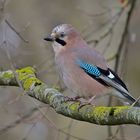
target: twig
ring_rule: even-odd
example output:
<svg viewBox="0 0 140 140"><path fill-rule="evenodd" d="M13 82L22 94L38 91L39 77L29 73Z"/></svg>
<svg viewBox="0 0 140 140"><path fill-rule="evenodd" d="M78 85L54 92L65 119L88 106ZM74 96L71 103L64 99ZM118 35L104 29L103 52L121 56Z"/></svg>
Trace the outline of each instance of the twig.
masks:
<svg viewBox="0 0 140 140"><path fill-rule="evenodd" d="M121 51L122 51L125 40L126 35L128 31L129 24L131 17L131 16L133 12L134 6L135 8L136 0L132 0L130 5L131 5L129 12L128 10L128 14L125 24L125 26L121 39L117 52L116 60L115 65L115 71L117 72L119 67Z"/></svg>
<svg viewBox="0 0 140 140"><path fill-rule="evenodd" d="M106 26L110 24L111 24L111 27L108 29L111 30L112 29L112 25L114 25L116 20L114 20L119 18L117 17L121 17L119 16L123 13L123 9L120 10L120 11L108 20L100 25L100 26L93 30L94 31L90 30L90 32L86 35L84 37L85 39L89 37L89 35L90 37L92 33L93 34L102 29ZM104 33L106 34L101 36L103 37L100 38L102 38L107 37L105 36L109 34ZM107 32L109 32L108 30Z"/></svg>
<svg viewBox="0 0 140 140"><path fill-rule="evenodd" d="M110 25L105 33L99 37L100 38L96 40L98 40L98 43L102 41L100 40L102 40L110 34L113 33L113 30L116 25L118 22L118 21L124 10L125 9L122 9L109 20L103 24L102 25L102 26L95 29L92 33L96 33L99 29L101 30L103 28L107 25L110 24ZM90 40L88 41L87 42L87 43L91 43L95 40ZM86 38L90 35L89 33L89 35L84 38ZM109 44L108 42L107 46ZM110 23L111 21L111 25ZM111 42L110 40L109 42Z"/></svg>
<svg viewBox="0 0 140 140"><path fill-rule="evenodd" d="M80 138L76 136L74 136L60 129L59 131L62 133L67 135L75 139L80 140L85 140L87 139Z"/></svg>
<svg viewBox="0 0 140 140"><path fill-rule="evenodd" d="M120 42L116 55L115 66L114 71L115 69L115 73L116 71L118 74L120 62L123 48L126 37L128 30L129 25L131 17L132 14L136 3L136 0L132 0L130 6L130 11L129 9L128 14L126 20L124 29ZM126 138L124 136L124 132L122 127L122 131L120 132L123 139ZM111 96L110 99L110 103L112 99L112 98Z"/></svg>
<svg viewBox="0 0 140 140"><path fill-rule="evenodd" d="M71 133L72 126L73 124L73 120L71 119L68 126L68 130L67 130L69 134ZM69 136L68 134L65 140L70 140L70 134Z"/></svg>
<svg viewBox="0 0 140 140"><path fill-rule="evenodd" d="M5 19L5 23L18 35L20 39L26 43L29 43L29 41L23 38L23 37L13 26L7 19Z"/></svg>
<svg viewBox="0 0 140 140"><path fill-rule="evenodd" d="M38 111L38 107L34 107L36 108L33 108L28 112L24 115L22 116L18 119L12 123L8 125L3 128L0 129L0 135L4 134L5 133L10 130L10 129L15 127L22 122L24 122L22 121L30 117L34 112Z"/></svg>

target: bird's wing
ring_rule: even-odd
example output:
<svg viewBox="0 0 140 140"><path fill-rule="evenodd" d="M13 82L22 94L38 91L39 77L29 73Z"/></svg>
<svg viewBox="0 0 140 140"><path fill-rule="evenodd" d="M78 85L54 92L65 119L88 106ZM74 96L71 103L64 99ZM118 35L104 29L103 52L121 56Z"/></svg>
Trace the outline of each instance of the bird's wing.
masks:
<svg viewBox="0 0 140 140"><path fill-rule="evenodd" d="M77 50L75 51L77 59L79 59L84 60L84 61L94 65L103 69L107 69L106 61L102 55L98 51L93 48L87 47L89 46L85 46L83 47L82 48L82 49L77 48Z"/></svg>
<svg viewBox="0 0 140 140"><path fill-rule="evenodd" d="M126 86L123 82L119 77L118 75L114 73L111 69L108 68L107 70L102 69L97 66L94 65L78 59L77 62L77 63L79 66L81 68L90 76L102 84L106 86L108 86L112 87L121 93L121 94L132 102L135 102L135 99L130 95Z"/></svg>

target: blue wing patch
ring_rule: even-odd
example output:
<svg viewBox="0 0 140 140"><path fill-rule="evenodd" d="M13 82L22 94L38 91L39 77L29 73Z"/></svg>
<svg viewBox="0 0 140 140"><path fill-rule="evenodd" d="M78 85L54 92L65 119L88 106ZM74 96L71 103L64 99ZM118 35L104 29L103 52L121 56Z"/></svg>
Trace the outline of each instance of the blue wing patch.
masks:
<svg viewBox="0 0 140 140"><path fill-rule="evenodd" d="M91 64L87 63L82 60L77 60L77 64L86 72L97 77L98 77L102 74L101 73L97 67Z"/></svg>

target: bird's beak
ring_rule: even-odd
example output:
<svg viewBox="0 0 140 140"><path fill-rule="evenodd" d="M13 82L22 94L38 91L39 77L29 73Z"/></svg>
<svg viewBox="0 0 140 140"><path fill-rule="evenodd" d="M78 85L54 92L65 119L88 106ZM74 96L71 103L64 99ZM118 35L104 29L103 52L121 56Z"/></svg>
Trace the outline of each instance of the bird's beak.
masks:
<svg viewBox="0 0 140 140"><path fill-rule="evenodd" d="M52 34L48 36L45 38L44 39L44 40L52 42L55 41L56 37L56 35L57 34L53 33Z"/></svg>
<svg viewBox="0 0 140 140"><path fill-rule="evenodd" d="M49 36L45 38L44 39L44 40L52 42L53 41L55 40L50 36Z"/></svg>

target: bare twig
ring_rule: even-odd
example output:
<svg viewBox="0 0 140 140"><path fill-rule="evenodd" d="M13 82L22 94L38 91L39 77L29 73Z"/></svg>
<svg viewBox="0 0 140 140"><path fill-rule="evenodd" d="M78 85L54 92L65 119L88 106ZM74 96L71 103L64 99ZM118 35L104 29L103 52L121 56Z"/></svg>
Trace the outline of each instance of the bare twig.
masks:
<svg viewBox="0 0 140 140"><path fill-rule="evenodd" d="M128 10L128 14L125 24L125 26L121 39L117 52L116 60L115 65L115 71L117 72L119 67L120 61L121 51L122 51L125 40L126 34L127 34L130 21L132 13L133 13L133 10L135 6L136 2L136 0L132 0L131 2L131 6L129 12Z"/></svg>
<svg viewBox="0 0 140 140"><path fill-rule="evenodd" d="M104 32L106 33L100 36L102 37L99 38L102 38L97 40L100 40L106 37L110 32L115 25L117 21L123 12L123 9L120 9L120 11L108 20L100 25L100 26L95 29L93 30L95 31L91 30L89 31L91 32L87 32L89 33L84 36L85 40L86 39L90 37L90 36L94 36L90 34L93 34L102 29L105 27L110 25L110 26L107 31L108 32Z"/></svg>
<svg viewBox="0 0 140 140"><path fill-rule="evenodd" d="M69 124L67 128L69 129L67 130L69 134L71 134L72 124L73 126L73 120L71 118L71 122L70 120ZM66 140L70 140L70 135L67 135L68 136L64 139Z"/></svg>
<svg viewBox="0 0 140 140"><path fill-rule="evenodd" d="M18 35L20 39L26 43L29 43L29 41L25 39L24 38L20 33L21 32L18 32L10 22L6 19L5 18L5 23Z"/></svg>
<svg viewBox="0 0 140 140"><path fill-rule="evenodd" d="M3 128L0 129L0 135L4 134L5 133L10 130L10 129L15 127L22 122L24 122L22 121L30 117L34 112L38 111L38 107L34 107L36 108L33 108L28 112L15 121L8 125Z"/></svg>

